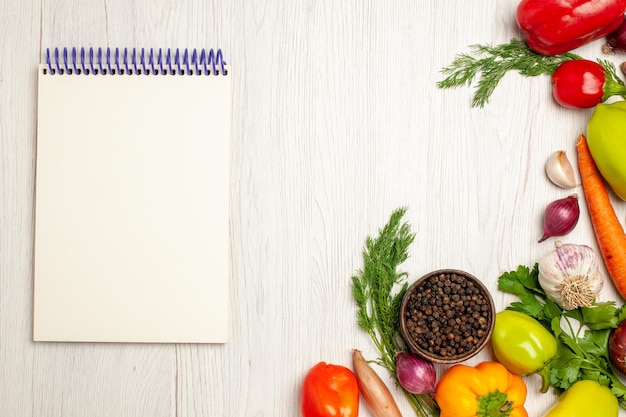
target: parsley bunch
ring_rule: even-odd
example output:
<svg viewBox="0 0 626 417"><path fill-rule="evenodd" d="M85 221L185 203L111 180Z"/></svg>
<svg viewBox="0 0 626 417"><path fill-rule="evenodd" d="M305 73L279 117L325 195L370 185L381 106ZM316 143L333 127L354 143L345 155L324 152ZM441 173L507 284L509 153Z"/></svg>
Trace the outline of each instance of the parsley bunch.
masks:
<svg viewBox="0 0 626 417"><path fill-rule="evenodd" d="M498 286L501 291L519 296L520 301L512 302L507 309L524 313L536 319L556 337L558 345L557 353L550 363L550 382L559 394L579 380L592 380L609 387L618 400L620 407L626 408L626 387L620 380L609 358L608 343L611 331L626 317L626 306L618 308L613 301L596 303L591 307L582 307L572 310L564 310L546 295L538 281L538 263L531 269L525 266L519 266L517 270L505 273L498 279Z"/></svg>

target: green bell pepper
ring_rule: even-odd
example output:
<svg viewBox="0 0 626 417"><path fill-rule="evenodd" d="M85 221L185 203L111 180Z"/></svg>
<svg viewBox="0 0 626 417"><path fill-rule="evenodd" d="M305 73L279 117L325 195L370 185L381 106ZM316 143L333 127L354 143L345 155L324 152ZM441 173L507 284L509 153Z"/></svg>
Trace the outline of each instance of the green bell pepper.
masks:
<svg viewBox="0 0 626 417"><path fill-rule="evenodd" d="M547 413L544 417L617 417L619 413L619 405L617 400L608 387L601 385L597 382L590 380L582 380L575 383L563 393L559 396L558 401Z"/></svg>
<svg viewBox="0 0 626 417"><path fill-rule="evenodd" d="M491 338L491 343L497 360L501 363L511 372L518 375L526 375L537 373L542 377L542 384L541 391L546 393L550 384L550 368L549 363L556 354L557 350L557 341L553 335L535 319L523 313L510 310L504 310L496 314L494 328Z"/></svg>
<svg viewBox="0 0 626 417"><path fill-rule="evenodd" d="M622 200L626 200L626 100L622 100L611 103L596 105L587 127L587 142L592 156L601 174L615 192Z"/></svg>

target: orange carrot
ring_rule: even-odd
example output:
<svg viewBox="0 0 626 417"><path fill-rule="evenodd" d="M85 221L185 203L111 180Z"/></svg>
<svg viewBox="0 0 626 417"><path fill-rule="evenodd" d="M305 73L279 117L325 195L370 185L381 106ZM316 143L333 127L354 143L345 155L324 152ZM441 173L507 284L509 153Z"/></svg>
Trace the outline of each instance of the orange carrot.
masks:
<svg viewBox="0 0 626 417"><path fill-rule="evenodd" d="M600 251L610 276L618 292L626 299L626 235L610 201L605 185L588 148L586 137L581 134L578 139L577 145L579 170L589 213Z"/></svg>

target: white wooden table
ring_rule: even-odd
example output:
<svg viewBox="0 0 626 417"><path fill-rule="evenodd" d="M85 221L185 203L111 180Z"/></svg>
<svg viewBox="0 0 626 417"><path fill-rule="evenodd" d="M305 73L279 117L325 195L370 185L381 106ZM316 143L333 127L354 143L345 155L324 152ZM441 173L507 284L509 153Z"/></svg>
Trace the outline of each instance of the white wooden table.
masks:
<svg viewBox="0 0 626 417"><path fill-rule="evenodd" d="M439 70L472 43L501 43L522 35L513 21L517 0L436 1L271 1L3 0L0 4L0 347L0 416L106 417L111 416L296 416L300 414L299 389L304 373L319 360L350 366L352 348L360 348L369 359L378 355L367 335L357 327L349 277L362 265L361 253L366 235L376 233L396 207L408 206L406 218L417 236L405 265L411 281L436 268L459 268L479 276L490 288L499 310L512 300L496 288L497 276L522 264L530 265L551 249L553 240L540 244L543 208L551 201L571 194L552 185L544 175L544 162L551 153L562 148L570 154L592 111L565 110L552 102L549 77L525 78L509 73L484 109L471 109L471 89L438 90ZM33 197L36 138L36 73L45 48L59 46L222 47L234 75L231 210L230 341L224 345L150 345L33 343L32 336ZM538 395L539 380L528 376L530 415L539 417L554 400L552 394ZM565 240L596 246L584 204L579 225ZM600 41L576 51L590 59L600 56ZM600 299L618 299L609 282ZM396 392L403 414L413 415L407 402ZM625 218L626 202L615 202L620 220ZM493 358L487 349L468 363ZM360 415L371 415L363 404Z"/></svg>

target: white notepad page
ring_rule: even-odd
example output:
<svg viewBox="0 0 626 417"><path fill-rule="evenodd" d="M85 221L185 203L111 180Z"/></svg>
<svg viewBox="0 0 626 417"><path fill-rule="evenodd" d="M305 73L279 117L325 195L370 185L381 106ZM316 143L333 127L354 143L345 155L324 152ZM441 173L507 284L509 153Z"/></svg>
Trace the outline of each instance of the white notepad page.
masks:
<svg viewBox="0 0 626 417"><path fill-rule="evenodd" d="M224 343L228 335L229 229L229 170L231 127L231 75L53 75L43 73L45 66L39 68L34 283L34 341Z"/></svg>

